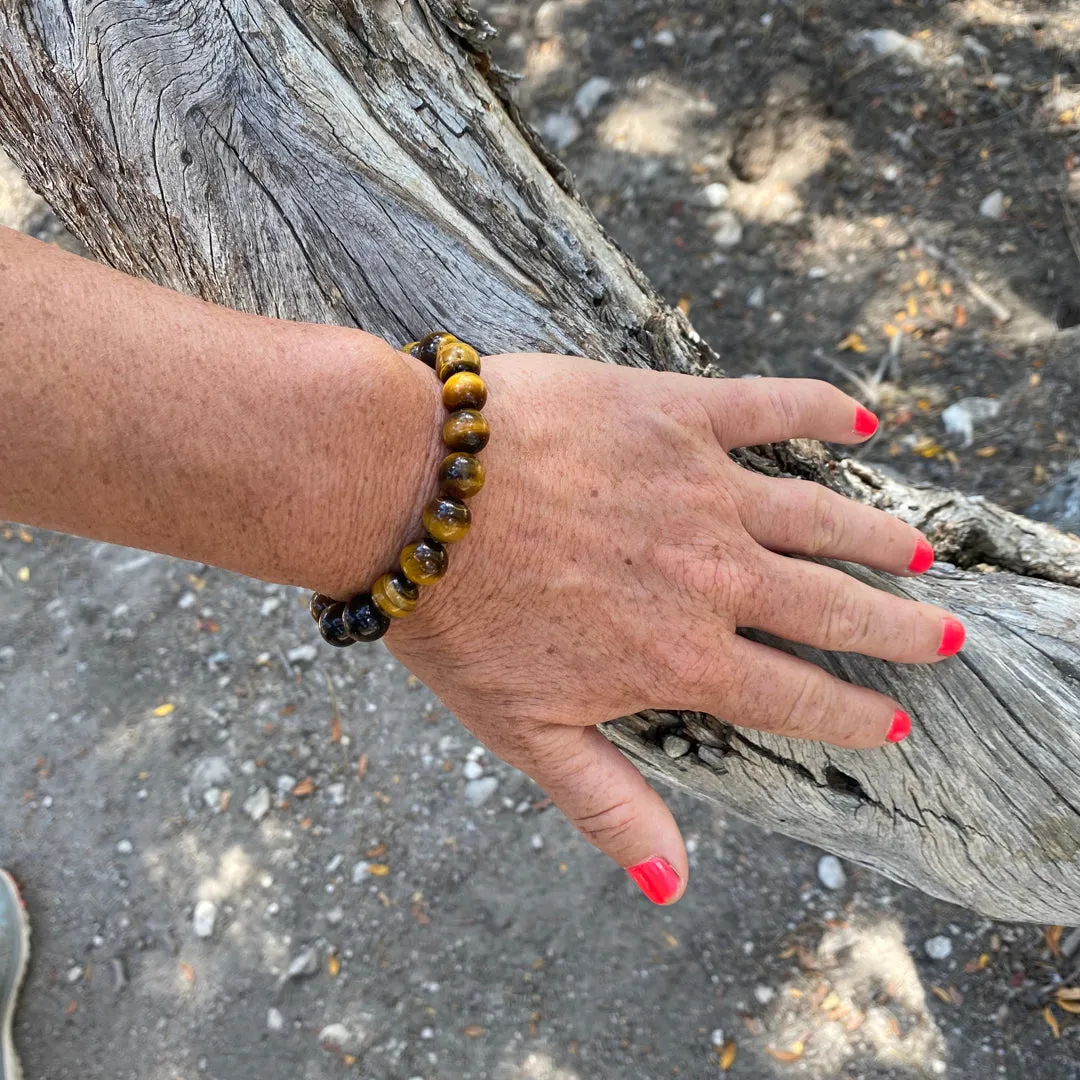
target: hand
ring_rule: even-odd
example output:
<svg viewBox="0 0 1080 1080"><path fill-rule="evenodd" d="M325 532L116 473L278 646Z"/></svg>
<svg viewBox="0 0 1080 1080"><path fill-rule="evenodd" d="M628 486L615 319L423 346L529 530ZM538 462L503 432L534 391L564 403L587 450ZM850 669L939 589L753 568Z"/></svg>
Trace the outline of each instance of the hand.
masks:
<svg viewBox="0 0 1080 1080"><path fill-rule="evenodd" d="M452 552L447 580L426 591L414 616L393 626L386 640L395 655L430 686L469 729L498 755L534 778L587 839L629 871L652 900L672 903L686 889L687 858L677 825L661 798L594 725L649 707L703 711L743 726L862 749L905 737L911 724L896 702L872 690L847 684L809 663L735 634L738 627L758 629L795 642L905 663L933 662L960 649L964 628L944 611L874 589L837 570L788 555L847 560L899 575L928 567L933 555L922 534L898 520L805 481L763 478L732 463L730 449L802 437L855 445L869 437L877 421L851 398L826 383L807 380L711 380L628 369L567 357L512 355L484 359L493 439L483 455L488 484L472 502L474 529Z"/></svg>

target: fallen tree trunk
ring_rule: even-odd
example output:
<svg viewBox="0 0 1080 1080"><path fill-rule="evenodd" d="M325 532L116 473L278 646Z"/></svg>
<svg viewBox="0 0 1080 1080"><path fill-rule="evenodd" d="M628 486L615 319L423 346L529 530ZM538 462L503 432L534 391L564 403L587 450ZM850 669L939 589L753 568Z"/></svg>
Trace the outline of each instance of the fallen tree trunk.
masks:
<svg viewBox="0 0 1080 1080"><path fill-rule="evenodd" d="M110 0L88 5L40 0L0 6L0 141L89 250L117 268L237 308L295 319L357 325L398 342L445 324L486 351L532 350L577 352L610 362L718 376L717 358L680 313L667 307L576 198L570 179L521 123L483 49L492 31L460 0L222 0L216 5ZM902 747L862 754L734 729L716 718L651 712L610 724L608 734L642 766L748 819L846 855L907 884L1002 919L1080 923L1080 615L1080 541L968 497L913 488L809 443L743 453L741 462L760 471L809 477L924 527L949 564L915 581L846 568L874 585L956 610L969 626L969 645L958 658L931 668L901 667L854 656L798 651L840 675L896 695L915 717L915 736ZM675 761L662 752L662 736L677 729L689 735L697 749Z"/></svg>

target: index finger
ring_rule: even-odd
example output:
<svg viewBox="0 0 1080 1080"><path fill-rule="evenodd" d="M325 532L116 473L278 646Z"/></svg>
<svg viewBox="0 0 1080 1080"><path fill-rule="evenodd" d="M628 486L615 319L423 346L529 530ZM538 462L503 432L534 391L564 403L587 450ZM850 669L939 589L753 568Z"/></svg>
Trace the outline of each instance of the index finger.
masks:
<svg viewBox="0 0 1080 1080"><path fill-rule="evenodd" d="M797 438L809 438L846 444L860 444L876 432L879 423L874 414L838 388L824 381L808 379L745 378L729 380L708 380L705 391L709 399L707 403L718 438L725 450L746 446L762 445Z"/></svg>

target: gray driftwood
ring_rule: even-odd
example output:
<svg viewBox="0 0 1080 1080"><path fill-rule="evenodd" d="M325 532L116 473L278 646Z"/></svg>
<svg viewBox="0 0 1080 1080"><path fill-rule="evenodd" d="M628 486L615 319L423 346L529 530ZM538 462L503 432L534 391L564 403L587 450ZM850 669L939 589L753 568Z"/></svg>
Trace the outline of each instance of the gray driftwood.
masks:
<svg viewBox="0 0 1080 1080"><path fill-rule="evenodd" d="M604 234L575 193L570 179L521 124L483 50L491 32L461 0L97 0L93 2L0 3L0 141L93 254L118 268L226 305L287 318L358 325L398 342L445 324L487 351L536 349L579 352L610 362L716 375L716 356ZM915 735L901 747L862 755L733 729L715 719L652 712L613 724L608 734L643 767L762 825L820 844L905 882L990 915L1014 920L1080 921L1080 542L974 499L904 486L859 463L834 461L819 447L795 444L743 455L749 467L810 477L922 525L951 562L916 582L856 571L881 587L942 604L964 616L971 642L961 657L932 668L898 667L846 655L815 658L843 676L893 692L916 717ZM673 762L658 748L663 732L682 726L702 750Z"/></svg>

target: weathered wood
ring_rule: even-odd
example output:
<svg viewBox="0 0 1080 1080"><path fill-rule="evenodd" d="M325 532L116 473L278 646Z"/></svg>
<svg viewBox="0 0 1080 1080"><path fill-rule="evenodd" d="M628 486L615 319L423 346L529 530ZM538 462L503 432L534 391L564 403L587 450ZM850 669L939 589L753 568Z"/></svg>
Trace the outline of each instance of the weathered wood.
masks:
<svg viewBox="0 0 1080 1080"><path fill-rule="evenodd" d="M610 362L719 375L715 355L609 240L507 101L482 49L491 32L461 0L226 0L206 5L174 0L99 0L95 3L0 4L0 141L91 252L121 269L234 307L296 319L358 325L396 341L435 326L451 325L488 352L527 349L580 352ZM814 656L840 675L895 693L915 716L916 736L899 748L860 754L737 730L711 718L650 712L612 724L609 735L645 767L766 826L821 844L899 879L991 915L1017 920L1080 921L1080 657L1080 549L1080 542L968 497L908 487L858 463L834 461L820 446L798 444L745 453L747 467L810 477L920 524L959 567L987 564L998 572L941 567L916 582L851 569L877 586L946 605L966 618L970 645L959 658L931 668L899 667L851 656ZM658 749L661 734L682 725L707 752L672 762Z"/></svg>

